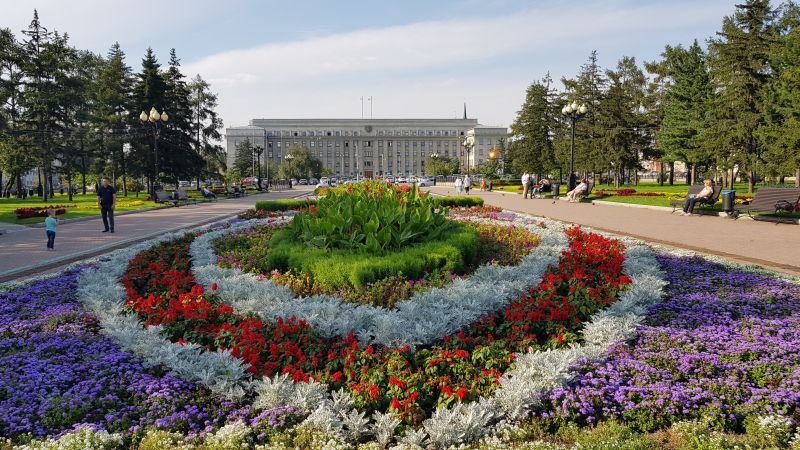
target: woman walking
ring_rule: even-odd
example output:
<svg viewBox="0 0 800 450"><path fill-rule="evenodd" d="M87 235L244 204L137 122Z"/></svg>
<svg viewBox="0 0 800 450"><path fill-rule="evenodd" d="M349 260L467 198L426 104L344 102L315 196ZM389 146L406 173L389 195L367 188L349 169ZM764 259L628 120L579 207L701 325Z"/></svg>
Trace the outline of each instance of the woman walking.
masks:
<svg viewBox="0 0 800 450"><path fill-rule="evenodd" d="M461 178L459 177L457 177L455 181L455 190L457 194L460 194L462 191L463 182Z"/></svg>

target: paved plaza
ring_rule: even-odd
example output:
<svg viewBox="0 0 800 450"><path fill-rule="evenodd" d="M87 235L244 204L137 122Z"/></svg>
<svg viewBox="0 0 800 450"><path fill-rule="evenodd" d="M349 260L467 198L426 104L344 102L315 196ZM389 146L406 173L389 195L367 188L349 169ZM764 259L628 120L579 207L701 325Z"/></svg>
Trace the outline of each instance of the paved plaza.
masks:
<svg viewBox="0 0 800 450"><path fill-rule="evenodd" d="M173 231L191 228L229 217L253 207L256 201L262 200L303 196L311 192L312 188L300 185L298 189L258 194L240 198L219 200L215 202L138 212L116 217L115 234L102 233L103 225L100 216L87 220L68 221L58 226L54 252L47 251L45 247L46 240L44 228L16 229L0 236L0 282L61 270L68 263L95 256Z"/></svg>
<svg viewBox="0 0 800 450"><path fill-rule="evenodd" d="M470 194L482 197L487 204L510 210L548 217L554 219L587 226L600 230L642 239L648 242L686 249L719 256L747 264L755 264L786 273L800 276L800 259L797 252L800 247L800 227L793 224L781 224L742 218L735 220L723 217L699 215L684 217L667 209L660 210L607 204L572 203L542 199L525 199L519 194L498 191L488 192L473 190ZM434 194L454 195L453 187L437 187L429 188Z"/></svg>

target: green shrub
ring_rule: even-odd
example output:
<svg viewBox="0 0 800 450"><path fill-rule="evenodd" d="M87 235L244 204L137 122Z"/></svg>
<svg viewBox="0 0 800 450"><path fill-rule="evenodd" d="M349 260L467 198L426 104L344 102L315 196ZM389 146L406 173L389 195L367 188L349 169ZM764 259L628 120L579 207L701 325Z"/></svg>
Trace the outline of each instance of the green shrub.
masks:
<svg viewBox="0 0 800 450"><path fill-rule="evenodd" d="M432 197L433 202L440 207L480 207L484 205L484 201L481 197L458 196L446 196L444 197Z"/></svg>
<svg viewBox="0 0 800 450"><path fill-rule="evenodd" d="M309 248L356 250L377 255L383 254L387 251L416 243L437 240L452 228L453 222L448 220L445 211L438 210L436 205L429 195L421 195L418 191L416 185L395 187L380 181L367 181L356 184L348 184L332 189L317 202L315 209L296 215L289 228L296 241L305 243Z"/></svg>
<svg viewBox="0 0 800 450"><path fill-rule="evenodd" d="M274 212L275 211L284 211L305 208L311 204L315 204L317 200L311 199L278 199L276 200L267 200L257 201L255 204L255 209Z"/></svg>
<svg viewBox="0 0 800 450"><path fill-rule="evenodd" d="M473 228L461 224L453 223L451 230L443 239L408 246L380 255L373 255L352 250L330 250L308 246L294 241L291 228L276 232L270 242L270 251L264 254L261 270L267 273L273 269L285 272L292 269L310 274L325 288L331 289L345 285L357 287L391 276L402 274L410 278L420 278L427 272L439 269L462 273L476 261L480 239L478 232Z"/></svg>

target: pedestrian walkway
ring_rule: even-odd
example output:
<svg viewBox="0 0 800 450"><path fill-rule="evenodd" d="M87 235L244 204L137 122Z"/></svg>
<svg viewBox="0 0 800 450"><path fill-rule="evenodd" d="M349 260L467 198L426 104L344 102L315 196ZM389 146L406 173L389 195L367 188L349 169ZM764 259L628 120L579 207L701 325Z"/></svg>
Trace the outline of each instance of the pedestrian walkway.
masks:
<svg viewBox="0 0 800 450"><path fill-rule="evenodd" d="M653 243L715 255L747 264L755 264L794 275L800 275L800 227L792 224L778 224L769 222L698 215L687 217L671 214L667 211L602 204L555 202L551 199L525 199L520 195L512 193L474 191L470 193L484 198L486 204L497 206L505 209L542 216L562 221L591 227L603 231L634 237ZM432 187L431 192L443 195L454 195L453 187Z"/></svg>
<svg viewBox="0 0 800 450"><path fill-rule="evenodd" d="M100 217L74 222L59 224L55 244L55 251L47 251L45 231L40 228L31 228L0 235L0 282L42 274L60 270L69 263L95 256L173 231L188 229L230 217L253 207L256 201L261 200L302 196L313 192L313 187L298 186L300 189L258 194L240 198L220 200L215 202L152 210L115 217L115 233L102 233L103 225Z"/></svg>

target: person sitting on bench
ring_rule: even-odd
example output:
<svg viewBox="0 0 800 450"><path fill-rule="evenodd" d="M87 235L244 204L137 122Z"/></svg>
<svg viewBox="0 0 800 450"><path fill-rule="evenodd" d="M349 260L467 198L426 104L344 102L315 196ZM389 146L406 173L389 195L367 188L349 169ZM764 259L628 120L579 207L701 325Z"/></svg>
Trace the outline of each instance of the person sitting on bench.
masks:
<svg viewBox="0 0 800 450"><path fill-rule="evenodd" d="M203 187L201 192L205 199L206 198L216 198L216 194L207 187Z"/></svg>
<svg viewBox="0 0 800 450"><path fill-rule="evenodd" d="M690 216L693 214L693 210L695 206L698 202L703 203L707 201L712 197L714 191L711 179L704 179L704 188L696 195L689 195L686 199L684 206L683 211L680 215Z"/></svg>
<svg viewBox="0 0 800 450"><path fill-rule="evenodd" d="M578 201L578 197L586 192L588 188L588 181L585 177L573 190L569 191L566 195L569 201L573 203Z"/></svg>
<svg viewBox="0 0 800 450"><path fill-rule="evenodd" d="M533 191L533 195L534 197L538 197L542 192L546 192L550 191L550 181L546 178L542 178L536 186L534 186Z"/></svg>

